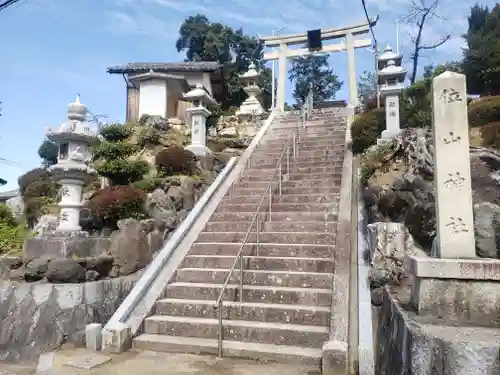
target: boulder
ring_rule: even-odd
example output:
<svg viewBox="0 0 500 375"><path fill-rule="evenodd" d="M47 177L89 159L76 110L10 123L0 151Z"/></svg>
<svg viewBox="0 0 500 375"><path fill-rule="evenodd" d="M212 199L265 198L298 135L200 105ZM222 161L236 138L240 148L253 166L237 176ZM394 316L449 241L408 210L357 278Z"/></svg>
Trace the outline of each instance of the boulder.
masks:
<svg viewBox="0 0 500 375"><path fill-rule="evenodd" d="M498 258L497 242L496 239L500 233L495 233L495 224L500 217L500 206L494 204L489 202L483 202L474 205L474 224L477 255L483 258Z"/></svg>
<svg viewBox="0 0 500 375"><path fill-rule="evenodd" d="M85 269L77 260L71 259L54 259L49 263L48 268L46 275L49 282L56 283L78 283L86 281L86 273Z"/></svg>
<svg viewBox="0 0 500 375"><path fill-rule="evenodd" d="M168 221L171 216L175 216L177 210L175 203L171 197L166 194L164 190L158 188L151 193L148 194L146 200L145 205L145 209L149 216L157 220L162 221Z"/></svg>
<svg viewBox="0 0 500 375"><path fill-rule="evenodd" d="M29 261L25 263L24 270L25 280L29 282L33 282L38 281L44 278L48 270L48 267L52 260L53 259L47 258L40 258L34 259Z"/></svg>
<svg viewBox="0 0 500 375"><path fill-rule="evenodd" d="M181 186L183 197L183 209L187 210L191 210L194 206L195 202L195 193L197 182L191 177L184 177L181 182Z"/></svg>
<svg viewBox="0 0 500 375"><path fill-rule="evenodd" d="M152 253L147 238L147 229L137 220L129 218L118 222L119 229L111 234L111 243L108 252L114 259L114 268L118 275L128 275L148 265L152 259Z"/></svg>
<svg viewBox="0 0 500 375"><path fill-rule="evenodd" d="M25 208L24 202L22 196L17 196L7 200L5 203L7 207L8 207L16 219L17 218L22 217L24 213L24 206Z"/></svg>
<svg viewBox="0 0 500 375"><path fill-rule="evenodd" d="M103 278L108 276L113 266L114 258L110 256L104 256L85 258L85 265L86 269L90 271L94 271L98 273L99 277Z"/></svg>
<svg viewBox="0 0 500 375"><path fill-rule="evenodd" d="M54 215L48 214L41 216L36 223L34 227L34 231L38 237L52 232L55 231L58 224L58 217Z"/></svg>

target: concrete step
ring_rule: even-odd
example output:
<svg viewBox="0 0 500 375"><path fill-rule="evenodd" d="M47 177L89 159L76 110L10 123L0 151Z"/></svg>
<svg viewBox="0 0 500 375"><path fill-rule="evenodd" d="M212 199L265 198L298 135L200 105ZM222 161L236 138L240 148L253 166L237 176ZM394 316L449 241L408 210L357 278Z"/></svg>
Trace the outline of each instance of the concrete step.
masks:
<svg viewBox="0 0 500 375"><path fill-rule="evenodd" d="M275 304L255 302L244 302L224 301L222 312L223 319L238 320L251 320L259 322L269 322L328 326L330 321L330 308L326 307L312 306L301 306L281 304ZM204 300L168 299L163 299L156 302L155 309L155 315L162 315L195 317L218 318L219 314L218 310L214 308L214 301Z"/></svg>
<svg viewBox="0 0 500 375"><path fill-rule="evenodd" d="M306 203L310 202L325 203L336 201L338 200L338 194L330 194L326 195L318 194L299 194L295 195L291 194L283 194L283 191L281 197L278 192L273 192L273 201L281 203ZM221 203L233 204L244 203L259 203L262 199L264 191L262 193L258 194L243 196L230 196L224 197Z"/></svg>
<svg viewBox="0 0 500 375"><path fill-rule="evenodd" d="M301 161L297 159L291 159L290 163L292 171L296 170L300 168L316 168L327 169L337 167L342 165L343 160L326 161L322 160L312 161ZM261 163L259 164L255 163L253 168L260 168L265 169L272 168L276 168L277 162L276 158L276 163L272 164L265 164ZM310 169L306 169L307 171Z"/></svg>
<svg viewBox="0 0 500 375"><path fill-rule="evenodd" d="M336 241L336 234L332 233L320 233L298 232L259 232L259 241L262 243L276 243L299 244L312 244L335 245ZM246 232L201 232L198 237L197 242L227 242L242 243L247 233ZM256 242L256 234L254 229L247 238L247 242Z"/></svg>
<svg viewBox="0 0 500 375"><path fill-rule="evenodd" d="M223 356L228 357L247 358L293 363L308 364L316 366L320 366L321 358L321 349L297 347L289 345L284 345L268 344L228 340L223 342ZM215 339L209 339L163 335L149 334L142 334L133 339L133 347L140 350L149 350L154 351L199 354L217 354L218 350L218 341Z"/></svg>
<svg viewBox="0 0 500 375"><path fill-rule="evenodd" d="M292 211L307 212L331 212L337 213L337 205L335 202L329 203L276 203L272 202L272 212L288 212ZM231 204L223 202L217 207L217 212L256 212L258 206L256 203L252 203L244 204L246 203ZM264 202L262 209L264 212L268 206L268 202ZM310 180L308 181L300 181L308 184L312 184L314 180Z"/></svg>
<svg viewBox="0 0 500 375"><path fill-rule="evenodd" d="M333 246L304 244L300 245L278 244L271 244L266 243L262 244L259 244L259 252L260 256L275 257L279 257L330 258L334 256L335 249ZM196 242L191 248L189 254L192 255L236 255L241 247L241 244L235 243L210 243ZM257 245L254 243L246 243L243 247L243 254L247 255L256 254L257 250Z"/></svg>
<svg viewBox="0 0 500 375"><path fill-rule="evenodd" d="M291 159L295 165L300 164L305 162L310 163L322 162L331 163L343 160L344 155L344 151L337 151L330 155L325 155L322 151L317 155L308 155L299 152L297 157ZM261 165L272 165L276 166L279 158L279 154L265 154L261 153L263 154L255 155L252 159L252 167L257 168Z"/></svg>
<svg viewBox="0 0 500 375"><path fill-rule="evenodd" d="M285 287L254 285L243 285L243 301L248 302L262 302L271 303L331 307L332 292L332 288L309 288ZM195 299L199 299L216 301L222 288L222 283L218 284L179 282L175 282L167 285L167 298ZM229 301L235 301L239 299L239 290L240 286L237 284L228 284L224 294L224 300Z"/></svg>
<svg viewBox="0 0 500 375"><path fill-rule="evenodd" d="M313 272L302 272L298 270L292 271L284 270L268 270L263 269L259 270L244 270L244 283L251 285L265 285L269 286L276 285L290 287L297 287L328 288L332 286L333 273ZM183 282L224 283L231 268L220 268L181 268L176 271L176 281ZM238 283L240 280L239 268L233 272L230 283Z"/></svg>
<svg viewBox="0 0 500 375"><path fill-rule="evenodd" d="M318 232L335 233L337 226L337 222L326 222L322 221L282 221L260 222L260 232ZM209 232L246 232L248 229L250 224L250 220L248 221L223 221L219 222L215 221L209 221L205 226L204 231Z"/></svg>
<svg viewBox="0 0 500 375"><path fill-rule="evenodd" d="M340 183L341 177L341 173L342 169L338 168L336 172L337 173L291 173L289 177L289 181L315 180L324 181L338 180Z"/></svg>
<svg viewBox="0 0 500 375"><path fill-rule="evenodd" d="M341 174L343 169L342 161L339 160L335 162L329 163L324 163L330 165L317 165L313 166L295 165L291 166L292 174L296 173L303 174L316 174L320 173L331 174Z"/></svg>
<svg viewBox="0 0 500 375"><path fill-rule="evenodd" d="M276 323L259 322L239 320L223 320L223 340L241 341L263 343L270 343L280 345L287 345L317 348L322 348L324 342L328 340L329 336L329 328L313 325L300 325ZM219 319L158 315L145 318L144 325L145 333L154 334L160 334L172 336L194 337L212 339L217 339L219 330Z"/></svg>
<svg viewBox="0 0 500 375"><path fill-rule="evenodd" d="M290 212L272 212L272 221L280 222L287 221L301 221L305 222L314 221L335 221L337 216L333 214L322 211L317 211L303 212L294 211ZM231 221L238 222L243 221L249 223L253 218L255 214L255 211L251 212L240 212L234 211L232 212L215 212L211 217L209 222ZM269 212L259 212L261 223L269 220Z"/></svg>
<svg viewBox="0 0 500 375"><path fill-rule="evenodd" d="M290 187L286 188L282 187L282 194L334 194L338 194L340 190L340 186L334 186L322 187L314 186L316 187L304 188L294 188ZM231 190L231 195L234 196L258 195L262 196L266 188L263 187L259 188L241 188L237 186Z"/></svg>
<svg viewBox="0 0 500 375"><path fill-rule="evenodd" d="M310 258L288 257L243 256L243 268L253 270L269 270L288 271L293 270L299 272L333 273L334 263L333 258ZM187 255L184 259L181 266L183 268L209 268L230 269L236 261L236 253L233 255ZM239 260L237 266L239 270Z"/></svg>

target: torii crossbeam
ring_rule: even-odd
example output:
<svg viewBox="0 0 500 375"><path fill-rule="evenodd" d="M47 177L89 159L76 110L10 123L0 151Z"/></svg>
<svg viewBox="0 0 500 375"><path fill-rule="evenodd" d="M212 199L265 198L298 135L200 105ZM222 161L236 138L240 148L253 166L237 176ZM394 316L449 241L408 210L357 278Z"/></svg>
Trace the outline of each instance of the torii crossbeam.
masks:
<svg viewBox="0 0 500 375"><path fill-rule="evenodd" d="M348 75L349 97L349 104L355 107L358 103L357 81L354 49L370 47L372 43L370 39L355 40L354 36L368 33L371 27L376 25L378 16L366 23L333 29L321 29L321 40L339 39L343 38L346 40L338 44L327 45L318 51L310 51L304 48L298 49L289 49L288 45L303 44L307 43L307 33L301 33L276 36L259 37L266 47L272 47L278 46L278 52L269 52L264 54L264 60L279 60L277 99L277 107L284 112L287 73L286 64L288 58L312 55L318 53L325 53L347 51L348 59Z"/></svg>

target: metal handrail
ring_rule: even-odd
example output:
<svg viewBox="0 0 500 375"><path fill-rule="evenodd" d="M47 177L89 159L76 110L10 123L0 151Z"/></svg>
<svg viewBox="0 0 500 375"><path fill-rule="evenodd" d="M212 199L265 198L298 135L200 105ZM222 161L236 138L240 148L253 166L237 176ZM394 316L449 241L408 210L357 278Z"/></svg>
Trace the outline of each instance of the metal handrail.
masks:
<svg viewBox="0 0 500 375"><path fill-rule="evenodd" d="M255 213L252 218L251 222L239 249L232 266L229 271L221 290L213 308L218 309L219 326L218 339L218 356L222 358L223 332L223 305L224 295L234 272L239 260L239 295L240 303L243 303L243 287L244 283L243 266L244 259L243 254L243 250L246 244L255 224L256 224L256 233L257 255L258 256L260 244L259 237L259 223L260 211L268 193L269 193L269 221L272 222L272 193L271 189L277 174L279 179L278 190L280 197L282 192L282 167L283 159L287 154L287 167L286 171L288 176L290 175L290 142L292 142L292 151L294 158L297 154L297 142L298 138L297 133L301 126L305 126L306 119L312 115L313 98L311 90L304 103L303 107L300 111L298 127L293 130L292 137L287 140L282 150L278 159L277 164L269 180L269 182L260 200Z"/></svg>

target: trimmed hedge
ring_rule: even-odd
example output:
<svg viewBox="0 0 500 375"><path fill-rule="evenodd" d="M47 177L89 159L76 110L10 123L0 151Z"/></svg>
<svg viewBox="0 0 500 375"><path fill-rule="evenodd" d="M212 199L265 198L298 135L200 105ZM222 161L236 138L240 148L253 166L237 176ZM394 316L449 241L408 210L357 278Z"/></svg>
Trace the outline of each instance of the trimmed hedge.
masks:
<svg viewBox="0 0 500 375"><path fill-rule="evenodd" d="M155 162L158 172L159 172L166 176L178 174L192 175L197 172L196 157L192 152L176 146L172 146L156 154Z"/></svg>
<svg viewBox="0 0 500 375"><path fill-rule="evenodd" d="M351 126L352 149L355 154L361 153L371 146L377 143L377 140L382 132L385 128L385 111L384 107L379 109L375 109L358 115Z"/></svg>
<svg viewBox="0 0 500 375"><path fill-rule="evenodd" d="M132 129L123 125L117 123L115 124L111 124L101 128L99 132L106 141L111 142L123 141L130 137L133 133Z"/></svg>
<svg viewBox="0 0 500 375"><path fill-rule="evenodd" d="M141 180L145 174L150 170L147 162L140 160L130 160L117 158L106 162L96 168L99 174L109 179L112 185L126 185Z"/></svg>
<svg viewBox="0 0 500 375"><path fill-rule="evenodd" d="M492 147L500 150L500 121L497 122L492 123L482 126L480 132L481 132L482 144L484 147Z"/></svg>
<svg viewBox="0 0 500 375"><path fill-rule="evenodd" d="M90 211L90 223L93 229L98 229L107 228L116 229L118 220L129 218L141 219L146 217L144 209L144 205L146 198L146 193L142 190L130 185L128 186L109 186L94 193L86 203L84 207Z"/></svg>
<svg viewBox="0 0 500 375"><path fill-rule="evenodd" d="M468 112L469 124L470 127L477 127L500 121L500 96L490 96L492 97L487 97L471 102L468 108Z"/></svg>

